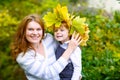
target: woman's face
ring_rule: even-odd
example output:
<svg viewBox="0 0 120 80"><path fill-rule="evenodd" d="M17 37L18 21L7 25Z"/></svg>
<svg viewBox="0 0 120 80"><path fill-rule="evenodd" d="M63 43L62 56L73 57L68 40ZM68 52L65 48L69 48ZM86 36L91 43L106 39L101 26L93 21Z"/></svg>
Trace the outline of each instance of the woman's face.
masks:
<svg viewBox="0 0 120 80"><path fill-rule="evenodd" d="M40 24L34 21L32 21L28 23L26 30L26 37L27 41L31 43L32 44L37 44L41 41L43 33L42 26L41 28Z"/></svg>

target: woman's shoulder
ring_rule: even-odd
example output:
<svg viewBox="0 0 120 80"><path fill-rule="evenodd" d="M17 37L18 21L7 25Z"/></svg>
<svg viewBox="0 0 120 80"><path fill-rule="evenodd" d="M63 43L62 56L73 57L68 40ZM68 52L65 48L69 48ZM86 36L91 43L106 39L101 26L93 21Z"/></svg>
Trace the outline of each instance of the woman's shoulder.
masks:
<svg viewBox="0 0 120 80"><path fill-rule="evenodd" d="M35 55L35 54L34 50L27 50L24 54L24 52L19 53L16 59L16 60L18 63L22 63L24 61L28 58L36 56Z"/></svg>
<svg viewBox="0 0 120 80"><path fill-rule="evenodd" d="M44 39L49 38L53 38L53 35L49 33L45 33L44 38Z"/></svg>
<svg viewBox="0 0 120 80"><path fill-rule="evenodd" d="M52 46L50 45L57 47L58 43L55 39L52 34L48 33L46 33L44 39L43 38L43 43L47 45L48 46Z"/></svg>
<svg viewBox="0 0 120 80"><path fill-rule="evenodd" d="M55 41L55 40L52 34L48 33L45 33L43 40L46 42L50 42Z"/></svg>

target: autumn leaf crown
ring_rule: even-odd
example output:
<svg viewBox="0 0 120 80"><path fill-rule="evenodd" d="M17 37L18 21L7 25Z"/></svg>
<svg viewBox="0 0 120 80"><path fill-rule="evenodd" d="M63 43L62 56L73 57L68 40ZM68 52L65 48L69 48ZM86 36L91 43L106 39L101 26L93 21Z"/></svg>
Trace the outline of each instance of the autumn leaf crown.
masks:
<svg viewBox="0 0 120 80"><path fill-rule="evenodd" d="M86 22L85 24L86 18L80 18L80 16L76 16L75 18L75 16L68 13L68 10L66 6L64 6L62 7L59 3L56 8L53 9L53 12L47 12L47 13L43 18L45 22L45 25L47 29L52 30L53 25L56 27L60 27L60 26L63 20L64 21L65 21L70 28L70 32L71 34L75 31L79 33L80 33L80 34L82 37L82 41L80 45L82 46L86 46L87 45L86 42L87 42L89 38L89 34L88 33L90 32L88 26L88 25Z"/></svg>

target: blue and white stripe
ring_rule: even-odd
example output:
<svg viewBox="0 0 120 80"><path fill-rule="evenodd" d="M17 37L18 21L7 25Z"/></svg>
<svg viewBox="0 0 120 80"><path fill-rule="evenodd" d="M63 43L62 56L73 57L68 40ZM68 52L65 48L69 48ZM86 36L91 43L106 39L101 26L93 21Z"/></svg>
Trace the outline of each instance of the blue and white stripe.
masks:
<svg viewBox="0 0 120 80"><path fill-rule="evenodd" d="M58 75L65 67L68 63L68 61L62 57L60 58L56 61L55 54L55 49L57 48L57 44L55 40L53 39L52 35L48 34L47 34L45 38L42 42L44 46L45 50L46 57L45 58L41 55L37 53L36 52L36 57L35 55L35 51L29 49L25 54L23 57L23 53L20 53L17 58L18 59L16 59L19 65L24 69L26 76L28 80L60 80L59 75Z"/></svg>

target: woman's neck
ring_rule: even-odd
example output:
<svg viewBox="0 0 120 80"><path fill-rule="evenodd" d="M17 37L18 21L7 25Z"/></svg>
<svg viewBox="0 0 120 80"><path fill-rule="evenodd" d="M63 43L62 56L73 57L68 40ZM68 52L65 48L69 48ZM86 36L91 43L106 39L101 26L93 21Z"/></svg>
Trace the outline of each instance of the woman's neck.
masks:
<svg viewBox="0 0 120 80"><path fill-rule="evenodd" d="M45 57L45 52L44 47L41 41L39 44L32 45L36 52Z"/></svg>
<svg viewBox="0 0 120 80"><path fill-rule="evenodd" d="M36 44L32 44L32 46L35 50L39 48L40 44L40 43Z"/></svg>

